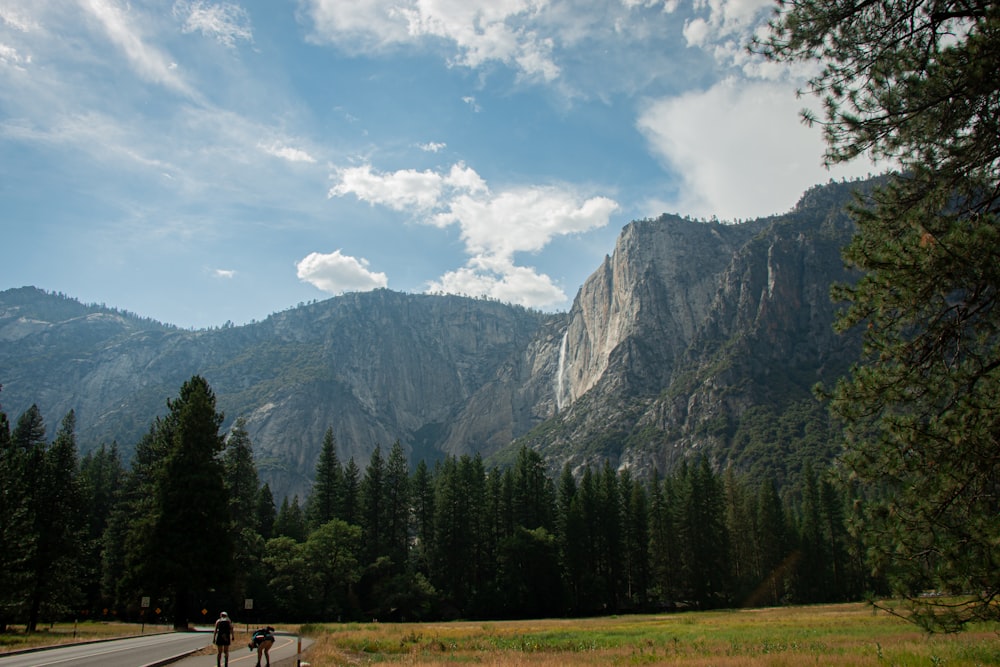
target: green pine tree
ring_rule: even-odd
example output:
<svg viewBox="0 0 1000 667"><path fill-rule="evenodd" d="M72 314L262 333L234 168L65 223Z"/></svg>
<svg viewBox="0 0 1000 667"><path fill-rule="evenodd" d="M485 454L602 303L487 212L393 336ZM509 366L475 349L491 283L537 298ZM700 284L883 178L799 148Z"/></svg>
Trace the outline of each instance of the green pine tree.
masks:
<svg viewBox="0 0 1000 667"><path fill-rule="evenodd" d="M930 629L953 629L975 619L1000 619L997 549L1000 536L1000 344L1000 308L995 307L1000 286L1000 84L1000 4L986 0L924 0L912 2L828 2L805 0L780 5L769 36L755 47L776 60L820 64L808 87L824 100L828 162L841 162L869 152L900 167L874 194L855 208L858 231L844 258L863 273L858 283L840 288L834 297L849 302L839 321L840 329L863 328L865 352L860 364L832 392L832 408L848 425L844 468L867 487L863 520L856 524L877 574L886 576L896 594L909 598L914 619ZM922 594L929 590L963 596L964 603Z"/></svg>
<svg viewBox="0 0 1000 667"><path fill-rule="evenodd" d="M306 516L307 522L311 529L315 529L331 520L342 516L343 494L343 471L336 452L336 444L332 427L329 427L325 433L315 471L315 479L307 503Z"/></svg>
<svg viewBox="0 0 1000 667"><path fill-rule="evenodd" d="M135 554L131 563L136 581L148 592L169 601L174 627L185 628L196 607L211 597L222 603L232 602L233 548L229 502L221 456L225 443L219 431L224 416L216 412L214 394L203 377L194 376L181 387L178 397L168 401L168 415L153 427L151 451L158 455L151 462L151 486L147 487L152 503L150 515L136 524L131 532L130 541Z"/></svg>

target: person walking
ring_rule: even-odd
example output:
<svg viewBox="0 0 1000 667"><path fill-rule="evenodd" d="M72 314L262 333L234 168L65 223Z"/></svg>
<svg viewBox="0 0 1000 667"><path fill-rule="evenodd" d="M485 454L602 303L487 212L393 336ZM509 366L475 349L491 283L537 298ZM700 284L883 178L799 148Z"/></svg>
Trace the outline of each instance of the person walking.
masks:
<svg viewBox="0 0 1000 667"><path fill-rule="evenodd" d="M225 655L225 667L228 667L229 655L229 649L234 637L234 629L233 624L227 613L224 610L215 624L213 639L213 643L217 646L217 667L223 667L222 662L222 656Z"/></svg>

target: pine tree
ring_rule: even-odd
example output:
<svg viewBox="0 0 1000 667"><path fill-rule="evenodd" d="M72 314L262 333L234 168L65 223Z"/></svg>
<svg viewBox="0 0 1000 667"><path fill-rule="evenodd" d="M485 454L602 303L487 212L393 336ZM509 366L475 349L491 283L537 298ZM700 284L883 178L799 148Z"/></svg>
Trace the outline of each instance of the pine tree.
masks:
<svg viewBox="0 0 1000 667"><path fill-rule="evenodd" d="M10 607L11 615L29 619L34 614L34 624L37 624L36 584L38 564L47 557L39 552L44 548L41 525L45 520L43 511L45 488L45 452L47 447L44 420L36 404L20 415L11 434L11 453L12 473L18 477L13 480L12 489L21 494L20 499L12 499L11 506L21 517L20 527L24 531L4 549L14 551L11 559L10 582L14 598ZM31 620L27 620L30 632L35 630Z"/></svg>
<svg viewBox="0 0 1000 667"><path fill-rule="evenodd" d="M429 555L433 550L434 520L434 482L425 461L421 460L417 465L411 479L413 514L413 532L416 539L414 560L417 567L426 572L429 561Z"/></svg>
<svg viewBox="0 0 1000 667"><path fill-rule="evenodd" d="M254 511L256 519L255 527L257 531L264 540L270 539L273 534L277 513L272 492L268 484L265 482L259 490L256 498Z"/></svg>
<svg viewBox="0 0 1000 667"><path fill-rule="evenodd" d="M846 261L863 272L857 284L840 287L833 296L850 304L838 321L839 329L861 328L865 352L857 368L833 389L831 406L848 427L844 469L867 486L863 520L857 524L876 573L886 575L895 593L909 599L914 620L931 629L955 629L974 619L999 619L996 545L1000 540L1000 435L1000 225L1000 79L995 75L1000 57L1000 4L986 0L923 0L912 2L827 2L800 0L783 4L772 24L771 35L756 47L778 61L820 63L809 89L824 98L827 161L841 162L867 152L898 164L899 170L854 209L859 231L845 252ZM962 595L964 602L923 594L927 589Z"/></svg>
<svg viewBox="0 0 1000 667"><path fill-rule="evenodd" d="M119 498L119 491L126 474L116 443L112 443L110 447L103 444L96 450L84 456L80 464L80 480L82 499L82 506L87 517L82 521L87 530L81 566L84 572L83 579L85 583L86 605L91 612L102 609L113 602L111 598L103 596L101 582L104 554L104 537Z"/></svg>
<svg viewBox="0 0 1000 667"><path fill-rule="evenodd" d="M626 588L626 596L631 605L641 608L645 605L651 582L651 575L649 553L649 500L645 486L623 472L622 477L623 492L626 496L623 537L624 573Z"/></svg>
<svg viewBox="0 0 1000 667"><path fill-rule="evenodd" d="M132 561L139 582L170 601L174 626L185 629L197 599L215 589L230 601L233 579L233 549L228 498L221 455L225 444L219 430L224 417L215 410L215 397L207 382L199 376L194 376L181 387L178 398L168 401L168 415L155 426L152 435L153 451L161 455L152 461L152 511L149 517L134 527L131 540L138 557Z"/></svg>
<svg viewBox="0 0 1000 667"><path fill-rule="evenodd" d="M302 509L297 495L295 495L290 503L287 497L285 497L277 513L273 526L273 537L287 537L299 542L304 542L307 537L307 526L304 513Z"/></svg>
<svg viewBox="0 0 1000 667"><path fill-rule="evenodd" d="M235 421L225 442L225 447L222 458L224 471L224 480L228 495L230 517L234 527L234 537L246 530L257 532L257 518L255 510L258 500L260 484L253 453L253 444L246 429L246 419L241 417Z"/></svg>
<svg viewBox="0 0 1000 667"><path fill-rule="evenodd" d="M683 564L687 591L691 600L700 607L715 607L726 602L731 592L728 562L729 536L725 526L723 493L718 479L712 470L708 458L702 455L693 466L682 468L680 475L679 530L681 537L681 560Z"/></svg>
<svg viewBox="0 0 1000 667"><path fill-rule="evenodd" d="M406 455L398 439L391 448L386 467L385 490L386 555L388 556L396 572L405 571L408 561L410 530L410 496L408 463Z"/></svg>
<svg viewBox="0 0 1000 667"><path fill-rule="evenodd" d="M773 481L768 480L759 488L756 506L755 560L758 577L761 584L757 589L760 593L750 603L761 605L768 604L776 605L783 601L790 584L791 568L791 550L789 542L787 520L777 489Z"/></svg>
<svg viewBox="0 0 1000 667"><path fill-rule="evenodd" d="M253 446L246 428L246 420L241 417L234 423L226 440L222 457L225 487L227 491L231 538L234 546L234 580L233 595L237 601L258 596L252 589L251 583L260 576L260 565L263 555L264 541L259 531L257 509L259 489L259 479L253 455Z"/></svg>
<svg viewBox="0 0 1000 667"><path fill-rule="evenodd" d="M676 518L676 502L673 491L673 485L668 481L661 479L657 471L651 482L650 493L650 511L649 544L652 590L660 603L670 603L678 601L680 589L678 533Z"/></svg>
<svg viewBox="0 0 1000 667"><path fill-rule="evenodd" d="M32 554L33 543L27 491L26 455L14 445L7 416L0 409L0 545L0 571L4 572L5 584L0 590L0 632L5 632L8 624L17 618L23 611L24 602L27 598L27 564Z"/></svg>
<svg viewBox="0 0 1000 667"><path fill-rule="evenodd" d="M513 504L514 524L530 529L542 527L552 531L553 525L554 499L546 472L544 460L540 454L523 445L519 450L513 473L514 489Z"/></svg>
<svg viewBox="0 0 1000 667"><path fill-rule="evenodd" d="M314 484L307 502L306 516L308 525L314 530L329 521L342 515L343 495L343 472L336 451L336 444L332 427L329 427L325 433L316 467Z"/></svg>
<svg viewBox="0 0 1000 667"><path fill-rule="evenodd" d="M385 460L382 455L380 445L375 446L361 483L361 497L362 557L364 565L375 563L379 557L386 554L387 548L388 527L386 523Z"/></svg>
<svg viewBox="0 0 1000 667"><path fill-rule="evenodd" d="M79 567L82 559L85 530L82 511L82 495L80 491L75 433L75 414L71 410L63 420L51 447L46 447L43 442L36 442L32 449L33 475L34 488L30 493L33 524L30 537L34 544L28 563L27 631L34 632L43 613L52 618L79 604L82 596ZM44 429L31 429L33 438L42 435ZM32 423L41 425L40 418Z"/></svg>

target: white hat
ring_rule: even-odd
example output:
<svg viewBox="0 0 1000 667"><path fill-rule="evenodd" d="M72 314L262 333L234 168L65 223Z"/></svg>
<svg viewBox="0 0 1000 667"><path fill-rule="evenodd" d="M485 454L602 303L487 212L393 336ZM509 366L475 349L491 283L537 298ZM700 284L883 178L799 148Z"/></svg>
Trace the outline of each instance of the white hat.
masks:
<svg viewBox="0 0 1000 667"><path fill-rule="evenodd" d="M228 614L224 611L221 613L221 617L224 618L228 618Z"/></svg>

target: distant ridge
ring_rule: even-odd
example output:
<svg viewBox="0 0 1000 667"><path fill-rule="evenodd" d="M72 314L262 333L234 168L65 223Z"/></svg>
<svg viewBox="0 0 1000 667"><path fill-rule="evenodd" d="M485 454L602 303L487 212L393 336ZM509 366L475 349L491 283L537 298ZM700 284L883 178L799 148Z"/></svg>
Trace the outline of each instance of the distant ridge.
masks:
<svg viewBox="0 0 1000 667"><path fill-rule="evenodd" d="M542 452L553 471L605 465L630 467L638 476L667 471L694 452L707 452L718 466L732 465L792 479L805 460L831 457L836 444L823 410L810 394L813 384L831 381L858 357L858 340L833 334L834 306L828 296L831 283L853 280L839 256L855 228L843 208L866 183L831 183L809 190L788 214L740 223L698 222L668 215L627 224L610 254L581 287L569 313L546 314L497 302L449 295L415 295L383 290L345 295L292 308L246 325L189 331L102 305L85 305L65 295L24 287L0 291L0 401L11 420L35 402L51 428L71 409L77 412L78 443L83 451L115 440L126 456L185 380L198 373L209 380L228 423L245 416L262 476L278 497L307 493L324 431L333 427L340 458L365 465L376 445L386 449L398 440L414 460L475 453L501 464L522 444Z"/></svg>

